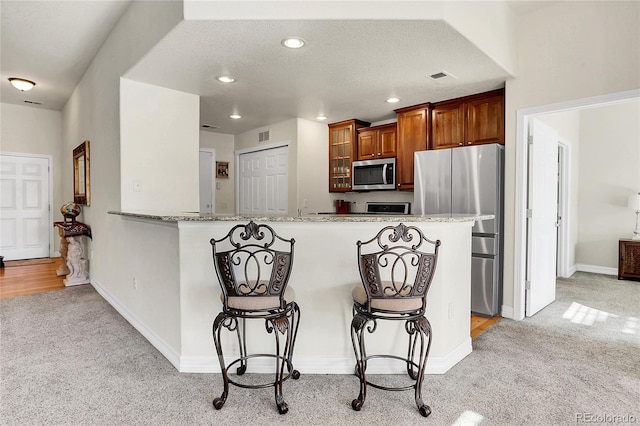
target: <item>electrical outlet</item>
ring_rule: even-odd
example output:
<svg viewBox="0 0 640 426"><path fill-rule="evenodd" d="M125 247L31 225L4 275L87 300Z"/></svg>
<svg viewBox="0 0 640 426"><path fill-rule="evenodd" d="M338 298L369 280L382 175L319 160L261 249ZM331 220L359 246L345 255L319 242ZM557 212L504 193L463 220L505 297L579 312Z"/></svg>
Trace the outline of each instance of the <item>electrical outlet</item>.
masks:
<svg viewBox="0 0 640 426"><path fill-rule="evenodd" d="M136 290L137 290L137 280L134 276L133 281L133 289Z"/></svg>
<svg viewBox="0 0 640 426"><path fill-rule="evenodd" d="M308 206L308 199L304 198L306 199L303 199L303 208L307 208Z"/></svg>

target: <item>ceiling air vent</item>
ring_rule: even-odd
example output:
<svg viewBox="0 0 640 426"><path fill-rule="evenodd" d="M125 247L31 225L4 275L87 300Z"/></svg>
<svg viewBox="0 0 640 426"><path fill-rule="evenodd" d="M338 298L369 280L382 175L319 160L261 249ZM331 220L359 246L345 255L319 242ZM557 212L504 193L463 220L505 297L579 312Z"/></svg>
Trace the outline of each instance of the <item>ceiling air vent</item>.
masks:
<svg viewBox="0 0 640 426"><path fill-rule="evenodd" d="M441 82L450 80L451 78L456 79L458 78L451 74L446 71L442 70L442 71L432 74L429 77L434 81L439 83Z"/></svg>
<svg viewBox="0 0 640 426"><path fill-rule="evenodd" d="M219 129L219 126L212 125L206 124L202 124L201 127L204 130L212 131L216 129Z"/></svg>
<svg viewBox="0 0 640 426"><path fill-rule="evenodd" d="M271 133L267 130L259 133L259 140L257 141L262 142L269 141L270 136L269 133Z"/></svg>
<svg viewBox="0 0 640 426"><path fill-rule="evenodd" d="M36 105L42 105L42 103L41 102L26 100L23 101L26 103Z"/></svg>

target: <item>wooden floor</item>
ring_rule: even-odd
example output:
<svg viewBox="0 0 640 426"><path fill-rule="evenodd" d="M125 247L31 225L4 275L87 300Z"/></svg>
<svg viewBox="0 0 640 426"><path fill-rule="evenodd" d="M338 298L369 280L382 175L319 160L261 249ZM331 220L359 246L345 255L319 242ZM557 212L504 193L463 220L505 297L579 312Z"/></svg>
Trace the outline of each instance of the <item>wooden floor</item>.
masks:
<svg viewBox="0 0 640 426"><path fill-rule="evenodd" d="M61 258L52 258L53 262L44 264L36 264L21 266L7 266L3 269L0 269L0 299L5 299L18 296L28 295L51 291L64 289L65 287L63 282L64 276L58 277L55 272L62 262ZM471 337L474 338L489 328L502 319L498 316L491 318L486 318L481 316L471 315Z"/></svg>
<svg viewBox="0 0 640 426"><path fill-rule="evenodd" d="M38 264L34 264L22 266L8 266L11 262L5 262L6 267L0 270L0 299L5 299L18 296L28 295L51 291L64 289L65 286L63 282L64 276L57 277L56 270L62 263L61 258L53 258L53 263Z"/></svg>
<svg viewBox="0 0 640 426"><path fill-rule="evenodd" d="M496 316L491 318L487 318L482 316L475 315L471 315L471 335L472 339L476 337L491 327L503 318L500 316Z"/></svg>

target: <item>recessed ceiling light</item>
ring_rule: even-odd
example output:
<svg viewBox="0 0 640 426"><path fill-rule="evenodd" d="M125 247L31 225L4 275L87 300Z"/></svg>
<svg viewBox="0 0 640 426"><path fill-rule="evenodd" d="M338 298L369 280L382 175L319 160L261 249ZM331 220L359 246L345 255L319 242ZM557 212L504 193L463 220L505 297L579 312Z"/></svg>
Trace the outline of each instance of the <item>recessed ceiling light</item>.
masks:
<svg viewBox="0 0 640 426"><path fill-rule="evenodd" d="M281 43L282 43L282 45L288 48L295 49L301 48L305 45L305 41L301 38L297 37L288 37L290 38L283 39Z"/></svg>
<svg viewBox="0 0 640 426"><path fill-rule="evenodd" d="M391 97L386 100L387 103L396 103L400 101L400 99L395 97Z"/></svg>
<svg viewBox="0 0 640 426"><path fill-rule="evenodd" d="M37 84L34 82L26 79L18 78L8 78L8 79L13 86L17 89L21 91L29 91Z"/></svg>
<svg viewBox="0 0 640 426"><path fill-rule="evenodd" d="M236 81L236 79L232 76L225 75L217 77L217 80L224 83L231 83Z"/></svg>
<svg viewBox="0 0 640 426"><path fill-rule="evenodd" d="M237 114L231 114L229 117L232 119L241 119L242 117L241 115Z"/></svg>
<svg viewBox="0 0 640 426"><path fill-rule="evenodd" d="M323 115L319 115L315 118L318 120L326 120L327 118L327 117Z"/></svg>

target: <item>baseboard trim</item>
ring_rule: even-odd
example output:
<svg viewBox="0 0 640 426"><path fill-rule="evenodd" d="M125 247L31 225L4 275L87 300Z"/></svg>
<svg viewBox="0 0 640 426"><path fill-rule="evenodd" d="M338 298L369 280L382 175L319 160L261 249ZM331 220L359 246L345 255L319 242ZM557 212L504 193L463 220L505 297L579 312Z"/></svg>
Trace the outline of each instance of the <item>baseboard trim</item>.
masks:
<svg viewBox="0 0 640 426"><path fill-rule="evenodd" d="M600 266L581 264L576 264L575 268L576 271L601 274L617 276L618 272L617 268L606 267Z"/></svg>
<svg viewBox="0 0 640 426"><path fill-rule="evenodd" d="M141 322L125 307L105 288L96 279L92 278L90 283L100 295L146 339L180 372L180 355L162 339L150 330Z"/></svg>
<svg viewBox="0 0 640 426"><path fill-rule="evenodd" d="M502 305L501 310L501 315L503 318L514 319L514 311L513 307Z"/></svg>
<svg viewBox="0 0 640 426"><path fill-rule="evenodd" d="M182 356L163 340L144 325L103 286L95 279L91 277L91 284L98 293L181 373L220 373L220 368L217 356ZM302 357L294 356L295 368L303 374L354 374L355 357L320 358L316 357ZM425 374L444 374L450 369L472 352L472 342L470 337L445 355L438 357L430 356L427 361ZM406 372L406 366L398 361L383 359L371 363L367 371L371 374L401 374ZM267 358L263 359L257 358L250 361L247 372L254 373L273 373L274 364L273 359ZM225 357L227 364L236 358L230 357Z"/></svg>
<svg viewBox="0 0 640 426"><path fill-rule="evenodd" d="M316 357L302 357L294 356L294 367L303 374L354 374L355 357L320 358ZM472 352L471 337L442 358L430 356L427 361L425 374L444 374L455 365ZM218 357L180 357L180 372L189 373L220 373ZM367 371L370 374L402 374L406 372L406 365L396 361L384 359L378 359L375 363L371 362ZM247 372L254 373L273 373L274 365L273 360L268 358L263 359L255 358L248 365ZM224 357L227 365L235 359L231 357Z"/></svg>

